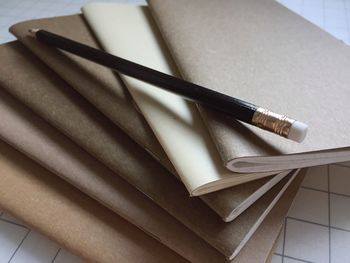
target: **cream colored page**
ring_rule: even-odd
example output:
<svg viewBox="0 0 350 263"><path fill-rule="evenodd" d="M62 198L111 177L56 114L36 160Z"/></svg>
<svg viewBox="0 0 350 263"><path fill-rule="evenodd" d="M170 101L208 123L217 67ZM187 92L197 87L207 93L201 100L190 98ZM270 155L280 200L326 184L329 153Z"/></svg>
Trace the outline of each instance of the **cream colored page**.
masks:
<svg viewBox="0 0 350 263"><path fill-rule="evenodd" d="M239 177L240 183L250 176L231 172L224 168L218 153L208 133L194 104L186 101L178 96L148 84L126 76L120 75L141 111L144 115L190 193L204 185L221 180L228 177ZM163 72L173 75L175 71L170 67L174 63L169 63L170 58L165 55L159 45L159 36L155 31L147 12L146 7L118 4L100 4L94 3L86 5L82 9L84 15L99 41L105 50L110 53ZM228 187L222 184L221 188ZM260 177L266 175L260 173Z"/></svg>

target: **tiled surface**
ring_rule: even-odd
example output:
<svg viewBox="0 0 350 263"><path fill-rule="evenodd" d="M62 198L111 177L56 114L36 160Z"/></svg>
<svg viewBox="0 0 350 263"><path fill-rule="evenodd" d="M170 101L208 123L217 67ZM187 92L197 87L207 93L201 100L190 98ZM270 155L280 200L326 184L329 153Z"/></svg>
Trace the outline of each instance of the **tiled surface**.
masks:
<svg viewBox="0 0 350 263"><path fill-rule="evenodd" d="M278 255L282 255L283 253L284 240L283 240L285 236L285 228L283 227L276 242L275 250L275 254Z"/></svg>
<svg viewBox="0 0 350 263"><path fill-rule="evenodd" d="M350 183L349 168L345 166L333 165L332 164L329 168L332 175L332 177L330 177L330 191L333 193L341 194L350 196L350 186L349 188Z"/></svg>
<svg viewBox="0 0 350 263"><path fill-rule="evenodd" d="M11 263L21 263L19 262L34 263L39 262L38 258L42 262L51 262L58 252L59 246L55 243L43 236L34 231L30 231L27 237L23 241L19 249L16 254L12 257Z"/></svg>
<svg viewBox="0 0 350 263"><path fill-rule="evenodd" d="M280 235L275 253L272 258L272 263L321 262L350 262L350 162L340 164L310 168L308 173L293 205L286 219L284 228ZM40 262L73 263L82 262L77 257L62 249L56 244L34 231L29 229L25 224L0 210L0 262ZM279 2L346 43L350 45L350 0L279 0ZM82 5L92 0L0 0L0 43L15 39L8 32L8 28L11 24L27 19L77 13ZM106 2L119 2L144 3L144 0L102 0Z"/></svg>
<svg viewBox="0 0 350 263"><path fill-rule="evenodd" d="M334 263L340 263L349 262L350 260L349 256L350 242L350 232L335 229L331 229L330 235L331 251L331 262Z"/></svg>
<svg viewBox="0 0 350 263"><path fill-rule="evenodd" d="M57 252L55 259L54 258L54 263L76 263L83 262L75 256L65 250L61 249Z"/></svg>
<svg viewBox="0 0 350 263"><path fill-rule="evenodd" d="M272 260L283 263L294 262L324 262L328 263L341 262L350 262L350 195L348 195L350 184L347 183L350 176L350 167L347 167L342 164L334 164L309 169L301 188L300 188L285 220L284 229L281 233L276 246L275 255L280 257L276 257ZM308 179L311 175L317 178L323 178L326 170L326 185L316 180ZM327 190L324 190L325 185Z"/></svg>
<svg viewBox="0 0 350 263"><path fill-rule="evenodd" d="M328 191L328 173L327 166L317 166L319 167L314 167L308 171L308 173L305 177L303 184L304 187L308 187L312 189L322 190L324 191Z"/></svg>
<svg viewBox="0 0 350 263"><path fill-rule="evenodd" d="M295 259L288 257L290 258L286 257L283 259L283 262L286 263L300 263L301 261L297 259ZM305 262L307 262L306 260Z"/></svg>
<svg viewBox="0 0 350 263"><path fill-rule="evenodd" d="M350 201L349 203L350 198L347 196L342 196L335 194L330 194L330 225L335 228L343 229L349 231L350 231Z"/></svg>
<svg viewBox="0 0 350 263"><path fill-rule="evenodd" d="M0 262L8 262L13 256L16 252L20 243L24 240L27 235L29 231L27 228L10 223L12 222L0 220L0 245L1 243L0 250Z"/></svg>
<svg viewBox="0 0 350 263"><path fill-rule="evenodd" d="M20 221L14 218L6 213L0 212L0 263L50 263L81 263L82 261L77 257L61 248L54 242L48 239L37 232L32 230Z"/></svg>
<svg viewBox="0 0 350 263"><path fill-rule="evenodd" d="M282 263L282 256L277 255L273 255L272 258L271 263Z"/></svg>
<svg viewBox="0 0 350 263"><path fill-rule="evenodd" d="M288 215L292 218L296 218L321 224L328 225L329 220L328 215L329 215L328 206L328 193L309 189L301 188L298 192L294 201L294 205L291 208Z"/></svg>
<svg viewBox="0 0 350 263"><path fill-rule="evenodd" d="M296 13L304 17L311 22L316 25L322 28L339 39L344 41L345 43L350 44L350 29L349 25L350 19L350 0L277 0L282 4Z"/></svg>
<svg viewBox="0 0 350 263"><path fill-rule="evenodd" d="M319 225L311 223L287 218L286 222L285 231L286 238L284 244L284 255L303 260L314 262L328 262L329 256L329 228L326 226Z"/></svg>

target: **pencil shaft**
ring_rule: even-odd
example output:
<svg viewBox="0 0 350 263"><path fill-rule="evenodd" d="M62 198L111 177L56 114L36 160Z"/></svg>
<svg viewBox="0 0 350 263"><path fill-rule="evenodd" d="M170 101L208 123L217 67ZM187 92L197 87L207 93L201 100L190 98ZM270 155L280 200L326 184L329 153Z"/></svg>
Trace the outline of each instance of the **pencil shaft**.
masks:
<svg viewBox="0 0 350 263"><path fill-rule="evenodd" d="M35 35L38 40L46 44L74 54L94 62L107 67L118 72L146 82L181 96L187 99L198 103L224 113L244 122L250 123L255 112L258 107L255 105L236 98L231 97L192 83L141 65L113 55L52 33L44 30L38 30Z"/></svg>

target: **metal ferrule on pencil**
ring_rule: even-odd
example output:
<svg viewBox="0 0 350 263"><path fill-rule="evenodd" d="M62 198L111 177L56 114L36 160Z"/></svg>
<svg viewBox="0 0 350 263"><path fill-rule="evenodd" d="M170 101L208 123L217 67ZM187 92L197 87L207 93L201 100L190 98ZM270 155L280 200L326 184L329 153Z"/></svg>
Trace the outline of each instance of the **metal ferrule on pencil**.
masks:
<svg viewBox="0 0 350 263"><path fill-rule="evenodd" d="M277 134L283 137L288 138L292 125L295 121L295 120L287 117L287 116L275 113L267 109L260 107L259 107L254 114L252 120L252 124L258 127L269 131Z"/></svg>

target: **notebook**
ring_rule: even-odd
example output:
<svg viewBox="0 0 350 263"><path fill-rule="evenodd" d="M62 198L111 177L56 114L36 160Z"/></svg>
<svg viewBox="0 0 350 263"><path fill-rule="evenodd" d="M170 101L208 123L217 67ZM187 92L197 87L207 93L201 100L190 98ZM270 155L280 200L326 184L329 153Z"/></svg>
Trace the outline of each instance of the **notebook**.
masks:
<svg viewBox="0 0 350 263"><path fill-rule="evenodd" d="M96 98L100 98L104 100L104 90L113 90L118 87L123 88L122 83L117 82L114 86L115 77L106 68L97 66L93 63L49 48L27 36L27 32L28 28L45 28L59 33L83 42L92 46L96 46L93 36L89 31L83 17L79 15L69 16L29 21L12 26L10 29L23 44L34 53L72 87L91 102L91 103L108 117L107 110L103 110L102 106L107 104L99 103L91 99ZM278 176L272 177L267 177L259 180L209 194L201 197L211 208L221 216L224 221L231 221L262 195L283 178L283 173ZM121 105L116 111L120 112L124 117L118 124L130 137L142 145L143 139L135 139L139 133L144 136L146 132L153 132L148 128L147 130L138 123L133 123L135 111L132 107L127 107L123 110L123 105L131 105L132 103L128 96L122 97L117 95L126 93L123 91L116 91L116 104L118 101ZM161 155L155 151L158 160L162 161ZM100 81L94 82L93 80L103 79L104 82ZM170 166L165 164L168 169L171 170ZM130 115L130 122L126 121ZM146 143L143 147L147 149ZM86 79L91 80L86 83ZM121 118L118 116L113 119Z"/></svg>
<svg viewBox="0 0 350 263"><path fill-rule="evenodd" d="M215 142L225 166L232 171L251 173L310 166L350 160L350 140L348 134L350 130L350 122L346 121L350 113L348 103L350 96L348 85L350 78L350 56L348 46L296 14L272 0L223 0L219 3L208 0L200 1L194 0L188 1L150 0L149 4L154 18L171 53L185 79L217 91L243 99L307 123L309 127L307 138L301 143L296 143L257 128L235 121L228 117L202 107L198 108Z"/></svg>
<svg viewBox="0 0 350 263"><path fill-rule="evenodd" d="M138 262L142 258L143 262L185 262L183 259L118 216L102 206L53 174L44 169L0 140L0 169L3 175L0 179L0 206L4 208L23 221L89 262ZM258 256L259 262L266 262L269 256L274 241L277 237L285 215L292 201L303 178L303 174L300 174L283 196L238 256L233 262L252 262Z"/></svg>
<svg viewBox="0 0 350 263"><path fill-rule="evenodd" d="M120 76L167 154L175 169L191 195L200 195L270 175L272 173L261 173L241 174L231 172L224 167L207 129L202 121L194 103L186 101L182 97L120 73ZM110 53L168 74L178 76L175 64L172 61L146 7L125 4L105 3L91 3L82 7L83 14L92 30L104 49Z"/></svg>
<svg viewBox="0 0 350 263"><path fill-rule="evenodd" d="M182 183L178 180L133 141L96 110L86 101L40 61L33 62L34 58L26 60L27 54L14 52L10 50L0 50L1 57L7 61L12 61L12 67L0 67L0 84L3 88L30 108L52 125L65 134L83 148L147 196L216 249L226 257L231 258L237 254L243 245L266 216L292 179L294 172L276 185L235 220L229 223L225 223L203 202L197 198L189 198L186 190ZM142 164L137 160L143 160Z"/></svg>
<svg viewBox="0 0 350 263"><path fill-rule="evenodd" d="M32 227L60 244L90 262L139 262L141 258L143 262L183 262L188 262L177 254L147 235L137 228L70 185L32 161L0 140L0 206Z"/></svg>
<svg viewBox="0 0 350 263"><path fill-rule="evenodd" d="M140 192L103 165L54 128L38 117L29 109L14 99L0 87L0 113L2 120L0 124L0 138L38 163L94 199L146 233L190 261L199 261L208 260L213 261L223 259L220 254L182 224ZM13 42L0 47L5 52L13 52L24 53L28 52L21 44ZM11 65L11 61L7 60L7 65Z"/></svg>

